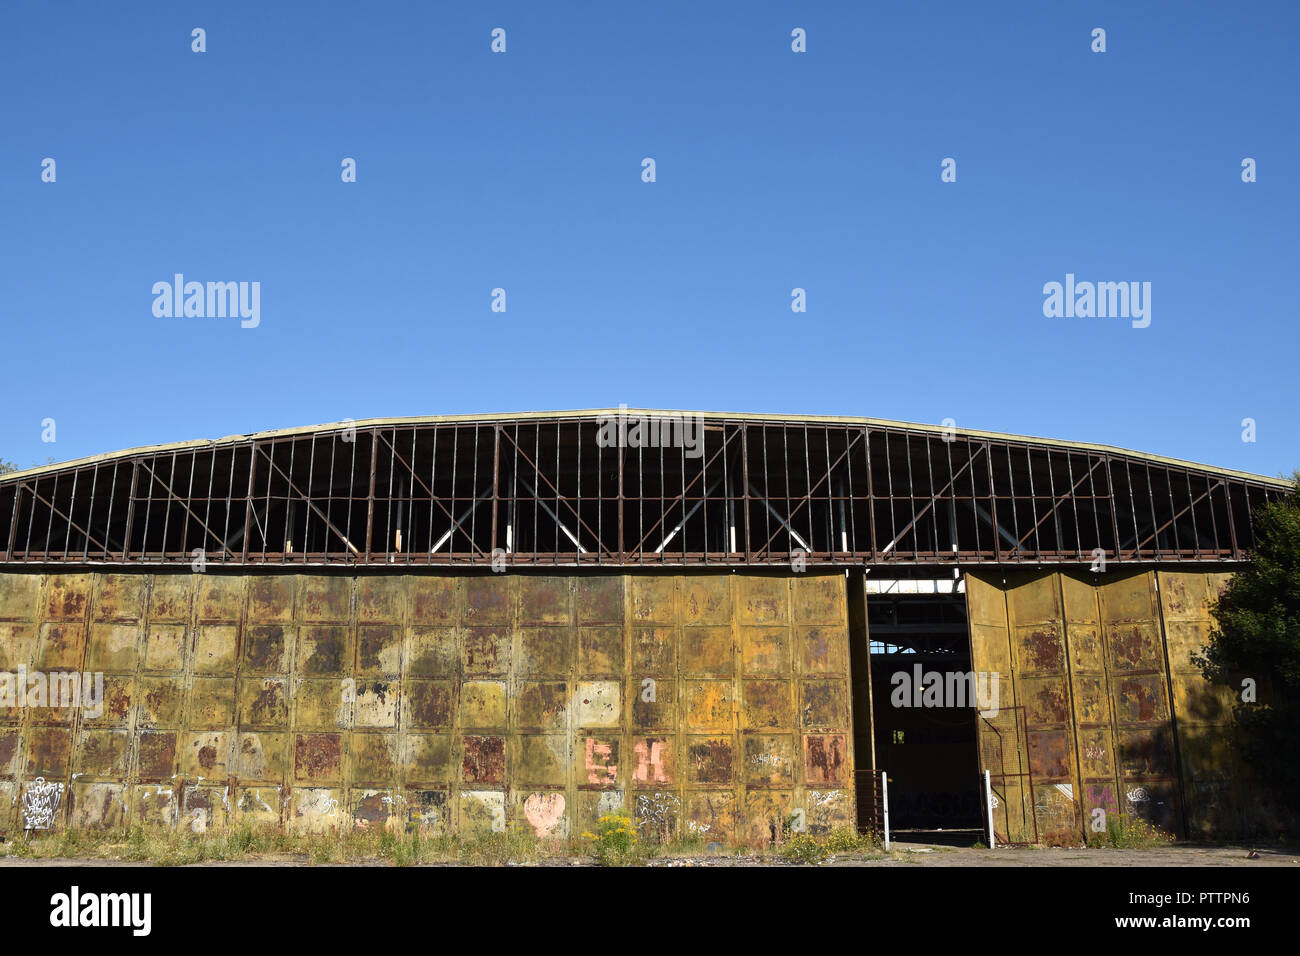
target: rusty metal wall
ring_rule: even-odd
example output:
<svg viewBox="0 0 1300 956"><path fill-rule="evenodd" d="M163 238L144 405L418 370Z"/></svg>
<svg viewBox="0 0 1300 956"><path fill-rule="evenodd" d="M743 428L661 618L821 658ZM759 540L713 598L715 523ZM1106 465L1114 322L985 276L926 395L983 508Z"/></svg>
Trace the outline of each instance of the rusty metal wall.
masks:
<svg viewBox="0 0 1300 956"><path fill-rule="evenodd" d="M981 738L981 766L997 772L997 742L1033 772L1035 799L1030 803L1012 789L1011 839L1023 839L1034 823L1026 815L1034 811L1043 834L1083 838L1091 833L1097 810L1134 814L1178 836L1229 838L1259 829L1265 807L1243 782L1248 779L1228 727L1233 690L1211 686L1190 659L1209 640L1209 603L1228 579L1226 574L1153 571L1118 572L1112 569L1101 574L1046 572L1022 575L970 574L967 578L974 668L1003 674L1003 706L1012 701L1025 707L1025 729L1018 733L1009 714L1001 717L1007 729L1003 738L984 726Z"/></svg>
<svg viewBox="0 0 1300 956"><path fill-rule="evenodd" d="M98 827L145 821L200 830L251 821L301 832L332 826L416 826L434 834L503 827L510 821L550 836L577 835L608 810L626 806L647 835L691 834L765 841L798 808L814 831L853 825L853 762L845 576L835 573L776 577L740 574L571 575L77 574L0 573L0 669L102 671L105 690L103 715L28 707L0 710L0 828L19 828L21 790L39 776L68 786L58 825Z"/></svg>

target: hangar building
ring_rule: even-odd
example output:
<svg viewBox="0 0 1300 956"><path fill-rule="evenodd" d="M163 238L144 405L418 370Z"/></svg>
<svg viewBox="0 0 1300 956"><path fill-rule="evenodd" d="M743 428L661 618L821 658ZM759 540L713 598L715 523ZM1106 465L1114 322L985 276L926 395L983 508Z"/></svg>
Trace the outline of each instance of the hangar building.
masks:
<svg viewBox="0 0 1300 956"><path fill-rule="evenodd" d="M1231 698L1204 682L1189 656L1209 635L1209 601L1252 548L1252 512L1287 489L1277 480L1102 446L866 419L617 410L368 420L136 449L0 476L0 673L103 677L98 706L0 706L0 831L23 828L23 797L38 779L64 787L54 826L101 827L141 821L206 830L245 820L302 831L355 824L457 832L516 823L548 836L578 835L606 810L628 808L644 833L767 842L792 824L817 831L872 822L884 769L894 827L980 827L983 771L989 771L999 841L1083 840L1095 810L1138 814L1180 836L1234 837L1269 827L1274 813L1253 791L1226 728ZM985 689L980 701L959 700L953 674ZM921 693L936 673L946 694Z"/></svg>

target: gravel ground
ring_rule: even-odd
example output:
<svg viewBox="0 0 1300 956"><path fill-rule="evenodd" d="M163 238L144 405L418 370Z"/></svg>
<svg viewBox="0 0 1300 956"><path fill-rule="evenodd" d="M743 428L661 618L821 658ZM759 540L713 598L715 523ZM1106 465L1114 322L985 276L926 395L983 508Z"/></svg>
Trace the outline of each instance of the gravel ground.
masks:
<svg viewBox="0 0 1300 956"><path fill-rule="evenodd" d="M872 859L845 857L833 858L823 865L876 867L921 866L960 867L1046 866L1191 867L1300 867L1300 847L1256 847L1257 859L1247 859L1251 847L1244 845L1185 845L1161 848L1129 850L1007 847L994 850L895 842L890 856ZM653 867L788 866L784 861L715 855L655 859L649 863ZM45 859L0 858L0 867L143 866L150 864L82 859ZM268 859L255 861L213 862L197 865L209 867L281 866L290 867L308 865L305 861ZM591 866L589 858L575 858L567 861L550 861L546 866ZM386 864L371 861L348 864L352 866L381 866Z"/></svg>

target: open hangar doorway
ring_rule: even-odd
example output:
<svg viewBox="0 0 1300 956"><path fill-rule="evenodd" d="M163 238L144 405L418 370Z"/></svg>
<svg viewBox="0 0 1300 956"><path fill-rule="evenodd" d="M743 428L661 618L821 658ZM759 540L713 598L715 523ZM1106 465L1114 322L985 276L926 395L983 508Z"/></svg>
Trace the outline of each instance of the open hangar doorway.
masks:
<svg viewBox="0 0 1300 956"><path fill-rule="evenodd" d="M895 840L970 846L984 838L979 777L977 710L975 698L954 701L950 691L971 675L972 663L964 581L959 579L885 579L864 576L865 631L855 635L867 652L854 654L855 742L860 767L872 766L887 773L890 828ZM924 690L934 686L937 675L947 693Z"/></svg>

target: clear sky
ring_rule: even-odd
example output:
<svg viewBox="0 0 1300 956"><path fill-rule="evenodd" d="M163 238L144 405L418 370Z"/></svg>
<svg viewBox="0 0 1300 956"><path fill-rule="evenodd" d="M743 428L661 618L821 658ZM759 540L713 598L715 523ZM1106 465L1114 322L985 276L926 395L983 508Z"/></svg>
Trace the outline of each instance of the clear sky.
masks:
<svg viewBox="0 0 1300 956"><path fill-rule="evenodd" d="M616 406L879 417L1099 442L1276 476L1300 466L1297 406L1300 5L1292 2L661 2L92 2L7 3L0 10L0 354L5 378L0 455L25 467L133 446L356 418ZM179 273L189 281L260 282L260 325L244 329L237 318L155 317L153 285ZM1150 283L1150 326L1135 329L1127 318L1045 317L1043 285L1076 281ZM356 183L341 182L344 157L356 160ZM1257 182L1242 182L1243 158L1257 161ZM805 289L807 312L792 312L792 289ZM791 51L793 29L806 30L806 53ZM956 160L956 182L941 182L943 159ZM206 53L192 52L194 27L206 30ZM506 53L491 52L496 27L506 30ZM1256 420L1256 442L1242 441L1243 418ZM55 159L55 182L42 182L43 159ZM654 158L656 182L642 181L644 158ZM56 442L42 442L43 420L54 419ZM1096 27L1105 29L1106 52L1092 52ZM492 311L495 288L505 289L506 312Z"/></svg>

